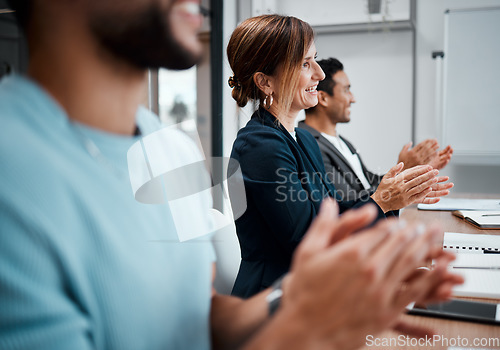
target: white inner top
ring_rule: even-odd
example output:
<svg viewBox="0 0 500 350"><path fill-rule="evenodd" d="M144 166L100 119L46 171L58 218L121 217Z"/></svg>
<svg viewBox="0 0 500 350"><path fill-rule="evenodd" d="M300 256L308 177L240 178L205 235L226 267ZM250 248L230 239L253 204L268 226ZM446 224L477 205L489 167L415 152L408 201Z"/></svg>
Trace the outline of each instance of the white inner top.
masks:
<svg viewBox="0 0 500 350"><path fill-rule="evenodd" d="M350 165L356 175L360 180L362 184L365 189L370 189L371 187L368 181L363 172L360 160L357 154L353 154L347 145L340 137L336 136L332 136L325 133L321 133L327 140L335 146L344 157Z"/></svg>

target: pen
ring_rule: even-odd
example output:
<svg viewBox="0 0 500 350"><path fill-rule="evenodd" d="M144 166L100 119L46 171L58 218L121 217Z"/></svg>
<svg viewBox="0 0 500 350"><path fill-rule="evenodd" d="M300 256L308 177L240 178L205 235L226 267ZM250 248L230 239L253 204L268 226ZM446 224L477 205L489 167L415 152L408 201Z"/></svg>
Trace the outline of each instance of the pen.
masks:
<svg viewBox="0 0 500 350"><path fill-rule="evenodd" d="M472 266L453 266L453 268L458 269L473 269L490 270L500 270L500 266L490 266L486 267Z"/></svg>

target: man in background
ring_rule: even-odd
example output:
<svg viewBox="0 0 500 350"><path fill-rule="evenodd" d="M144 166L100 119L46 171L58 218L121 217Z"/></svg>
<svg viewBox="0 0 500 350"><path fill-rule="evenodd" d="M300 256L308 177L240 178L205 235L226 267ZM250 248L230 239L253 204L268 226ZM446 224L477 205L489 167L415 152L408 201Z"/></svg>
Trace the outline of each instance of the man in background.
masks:
<svg viewBox="0 0 500 350"><path fill-rule="evenodd" d="M137 170L127 159L129 150L142 141L141 136L158 132L160 126L156 116L139 106L143 98L148 68L186 69L196 63L202 50L196 34L201 22L198 2L178 0L12 0L10 4L27 34L30 51L28 76L9 76L0 82L0 163L0 349L105 349L110 350L235 348L243 344L248 349L334 348L350 349L362 346L366 336L390 328L420 336L429 332L397 320L412 299L427 302L449 298L453 285L461 281L445 269L452 258L440 249L439 229L399 225L389 220L369 229L361 230L374 219L375 211L372 206L339 216L334 203L327 200L296 253L291 272L272 288L246 301L233 297L221 295L211 288L214 256L210 239L180 242L175 221L176 217L168 203L149 205L135 201L128 170ZM169 131L165 140L167 166L180 159L195 162L200 155L186 136L176 131ZM201 231L209 228L211 200L206 195L199 198L200 210L184 209ZM427 259L435 259L436 269L415 275L415 270ZM164 188L179 184L166 182Z"/></svg>
<svg viewBox="0 0 500 350"><path fill-rule="evenodd" d="M338 123L346 123L350 122L351 104L356 102L355 98L350 89L351 85L342 63L334 58L317 61L326 75L324 80L320 81L318 87L318 104L306 111L306 120L299 123L299 127L307 130L316 138L322 154L326 172L343 199L352 200L364 195L370 195L376 190L382 179L383 175L375 174L367 169L356 149L349 141L337 133L336 127ZM428 164L439 170L445 167L450 161L453 151L450 145L438 152L439 145L436 140L428 139L411 148L411 142L405 145L399 155L398 163L403 162L404 166L401 171L417 165Z"/></svg>

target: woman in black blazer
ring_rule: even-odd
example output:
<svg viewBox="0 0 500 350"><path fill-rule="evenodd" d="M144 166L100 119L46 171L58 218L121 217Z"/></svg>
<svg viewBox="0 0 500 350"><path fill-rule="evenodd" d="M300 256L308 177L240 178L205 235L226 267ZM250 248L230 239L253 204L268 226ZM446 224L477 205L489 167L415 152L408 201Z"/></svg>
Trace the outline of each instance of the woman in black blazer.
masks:
<svg viewBox="0 0 500 350"><path fill-rule="evenodd" d="M240 24L233 33L227 48L228 59L234 74L229 80L233 97L241 108L250 100L259 102L259 107L247 125L239 132L232 151L231 174L239 164L241 168L246 194L246 211L235 221L242 254L240 269L232 293L241 297L249 297L270 286L275 280L288 271L293 253L316 214L324 197L335 197L335 188L327 179L320 151L315 139L306 131L295 127L295 120L300 110L317 105L317 83L324 78L324 73L315 61L316 55L313 30L308 24L296 18L276 15L265 15L248 19ZM431 185L435 185L435 172L423 167L413 182L420 185L419 190L410 188L420 200L431 193ZM369 203L377 204L379 219L385 217L387 206L368 195L352 202L339 202L340 212ZM232 195L231 202L240 201Z"/></svg>

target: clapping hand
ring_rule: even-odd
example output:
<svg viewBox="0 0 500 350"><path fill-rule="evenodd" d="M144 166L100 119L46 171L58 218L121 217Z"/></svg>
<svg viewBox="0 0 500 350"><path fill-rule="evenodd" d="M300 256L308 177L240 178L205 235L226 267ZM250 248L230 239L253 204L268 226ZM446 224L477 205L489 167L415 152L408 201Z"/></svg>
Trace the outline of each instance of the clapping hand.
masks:
<svg viewBox="0 0 500 350"><path fill-rule="evenodd" d="M413 142L410 142L403 147L399 154L398 163L403 162L404 166L403 170L409 169L415 166L429 164L435 169L441 170L450 162L453 152L452 146L448 146L438 152L439 145L436 139L427 139L415 145L415 147L411 148Z"/></svg>
<svg viewBox="0 0 500 350"><path fill-rule="evenodd" d="M370 205L346 212L339 218L336 203L325 199L320 212L294 255L291 271L284 281L282 305L276 317L287 322L287 326L293 329L291 342L298 348L319 348L354 349L361 346L367 335L374 335L390 327L414 335L429 333L425 329L408 325L397 320L411 301L428 301L443 300L449 297L453 286L462 282L462 278L447 271L447 265L454 257L441 251L440 231L437 227L427 228L405 224L401 221L393 220L379 221L373 228L361 229L372 221L376 214L375 208ZM414 272L429 259L436 260L436 269L418 274Z"/></svg>
<svg viewBox="0 0 500 350"><path fill-rule="evenodd" d="M443 168L450 162L453 153L453 149L449 144L447 147L439 151L428 163L430 165L434 168L439 170Z"/></svg>
<svg viewBox="0 0 500 350"><path fill-rule="evenodd" d="M428 165L417 166L403 171L404 166L403 162L390 169L382 179L372 198L380 207L385 212L400 209L414 203L423 203L430 204L438 202L442 196L449 194L449 189L453 187L453 183L442 183L450 179L446 176L437 176L439 171Z"/></svg>

